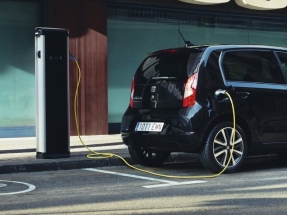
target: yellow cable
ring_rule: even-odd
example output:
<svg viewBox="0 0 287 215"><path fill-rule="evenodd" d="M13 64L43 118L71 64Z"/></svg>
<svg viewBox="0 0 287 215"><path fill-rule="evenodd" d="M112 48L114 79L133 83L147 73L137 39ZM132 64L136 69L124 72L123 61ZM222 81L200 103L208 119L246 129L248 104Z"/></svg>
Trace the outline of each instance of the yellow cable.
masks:
<svg viewBox="0 0 287 215"><path fill-rule="evenodd" d="M157 176L169 178L186 179L195 179L212 178L217 177L223 173L227 168L229 165L230 161L231 161L234 148L236 123L235 120L235 112L233 102L231 97L229 93L225 92L225 93L229 98L231 103L233 116L233 122L232 141L232 143L233 141L231 153L228 161L227 164L222 171L218 173L213 175L199 176L178 176L162 174L157 173L138 168L130 164L122 157L116 154L110 153L101 153L91 150L83 141L81 137L78 121L77 107L78 93L81 80L81 70L78 62L76 61L74 62L76 63L78 70L78 78L74 100L74 112L76 128L78 136L80 140L80 141L83 145L88 151L92 152L92 154L87 155L87 158L94 159L103 159L107 158L116 157L120 159L129 167L138 171L146 173Z"/></svg>

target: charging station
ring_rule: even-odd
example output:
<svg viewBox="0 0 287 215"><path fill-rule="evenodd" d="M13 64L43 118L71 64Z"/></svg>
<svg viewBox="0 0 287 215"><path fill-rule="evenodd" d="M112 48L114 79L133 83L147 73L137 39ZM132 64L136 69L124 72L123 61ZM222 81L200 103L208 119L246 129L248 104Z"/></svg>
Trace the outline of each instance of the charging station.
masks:
<svg viewBox="0 0 287 215"><path fill-rule="evenodd" d="M66 158L70 157L69 109L69 57L69 31L65 29L38 27L35 30L35 65L36 87L36 137L37 143L36 158L40 158L44 159L51 158Z"/></svg>

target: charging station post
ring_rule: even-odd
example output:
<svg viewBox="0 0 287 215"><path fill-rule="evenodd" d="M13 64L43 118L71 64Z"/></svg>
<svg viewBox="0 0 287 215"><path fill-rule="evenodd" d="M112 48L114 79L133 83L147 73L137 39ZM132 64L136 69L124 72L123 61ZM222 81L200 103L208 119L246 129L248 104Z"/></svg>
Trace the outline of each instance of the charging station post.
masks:
<svg viewBox="0 0 287 215"><path fill-rule="evenodd" d="M69 107L69 55L69 31L65 29L38 27L35 30L35 65L36 87L36 135L37 143L36 158L40 158L44 159L51 158L66 158L70 157Z"/></svg>

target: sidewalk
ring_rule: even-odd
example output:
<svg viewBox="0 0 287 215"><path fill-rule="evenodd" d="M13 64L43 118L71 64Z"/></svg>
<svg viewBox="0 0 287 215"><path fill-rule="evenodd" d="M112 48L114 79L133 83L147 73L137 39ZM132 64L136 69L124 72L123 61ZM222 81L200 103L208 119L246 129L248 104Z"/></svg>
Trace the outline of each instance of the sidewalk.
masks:
<svg viewBox="0 0 287 215"><path fill-rule="evenodd" d="M72 136L70 139L70 158L48 159L36 159L36 137L26 138L0 138L0 174L4 174L26 172L48 171L59 170L64 170L86 168L90 168L125 165L121 159L114 157L102 159L91 159L87 158L87 154L91 154L82 144L77 136ZM134 165L135 163L130 157L127 146L123 144L120 133L113 135L103 135L83 136L81 137L84 143L92 150L98 152L113 153L121 156L131 164ZM172 153L167 162L169 163L194 162L198 163L199 161L198 156L184 153Z"/></svg>
<svg viewBox="0 0 287 215"><path fill-rule="evenodd" d="M70 158L52 159L36 159L36 137L26 138L0 138L0 174L16 173L21 172L49 171L54 170L62 170L97 167L109 166L124 165L122 161L118 158L96 159L88 159L86 156L91 153L85 148L83 146L77 136L72 136L70 139ZM123 157L129 162L133 164L133 162L128 153L127 146L123 144L120 134L114 135L104 135L82 136L82 139L87 146L91 149L98 152L106 152L118 154Z"/></svg>

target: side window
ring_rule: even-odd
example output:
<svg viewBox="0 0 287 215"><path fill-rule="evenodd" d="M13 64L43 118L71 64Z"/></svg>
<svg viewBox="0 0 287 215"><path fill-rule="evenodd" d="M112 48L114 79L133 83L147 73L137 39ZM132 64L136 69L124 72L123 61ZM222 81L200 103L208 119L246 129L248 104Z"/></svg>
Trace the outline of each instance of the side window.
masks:
<svg viewBox="0 0 287 215"><path fill-rule="evenodd" d="M243 50L241 51L229 51L225 53L223 61L223 68L226 80L237 81L259 82L266 83L274 83L281 84L285 83L285 81L282 73L275 56L272 51L247 51Z"/></svg>
<svg viewBox="0 0 287 215"><path fill-rule="evenodd" d="M219 57L221 53L221 51L213 51L210 55L207 62L206 67L207 72L205 73L208 80L209 80L216 83L220 82L221 84L222 80L222 76L219 65Z"/></svg>
<svg viewBox="0 0 287 215"><path fill-rule="evenodd" d="M287 76L287 53L282 52L278 52L277 54L279 58L281 66L282 69L285 75Z"/></svg>

